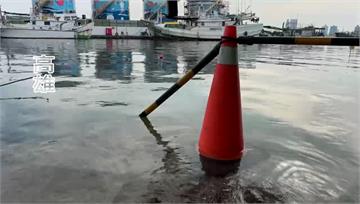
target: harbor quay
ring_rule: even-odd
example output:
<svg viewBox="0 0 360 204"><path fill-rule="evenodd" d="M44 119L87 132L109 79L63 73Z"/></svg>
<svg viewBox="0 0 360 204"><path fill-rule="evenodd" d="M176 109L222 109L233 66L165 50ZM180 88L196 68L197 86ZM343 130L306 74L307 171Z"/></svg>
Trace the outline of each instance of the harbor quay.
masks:
<svg viewBox="0 0 360 204"><path fill-rule="evenodd" d="M65 0L42 0L16 1L0 0L0 203L352 203L359 203L360 143L359 137L360 87L360 27L354 24L358 3L354 0L339 3L334 1L309 3L309 1L284 2L233 0ZM31 7L30 12L22 8Z"/></svg>
<svg viewBox="0 0 360 204"><path fill-rule="evenodd" d="M224 1L217 1L213 0L209 1L187 1L185 5L183 2L172 0L146 0L143 4L143 14L140 20L131 20L129 11L130 3L128 0L93 0L91 3L91 18L84 14L78 18L75 7L75 2L72 0L56 1L52 2L45 0L33 0L30 13L22 13L3 10L0 6L0 38L32 39L86 39L95 38L118 39L158 39L181 40L212 40L216 41L220 39L224 31L225 26L230 25L236 25L237 29L237 35L245 37L249 36L272 37L322 37L359 38L360 33L358 27L352 32L328 32L326 26L322 27L307 26L300 28L297 27L297 19L289 19L281 28L271 25L263 25L255 13L250 11L240 11L236 14L229 13L229 5ZM183 4L185 11L179 13Z"/></svg>

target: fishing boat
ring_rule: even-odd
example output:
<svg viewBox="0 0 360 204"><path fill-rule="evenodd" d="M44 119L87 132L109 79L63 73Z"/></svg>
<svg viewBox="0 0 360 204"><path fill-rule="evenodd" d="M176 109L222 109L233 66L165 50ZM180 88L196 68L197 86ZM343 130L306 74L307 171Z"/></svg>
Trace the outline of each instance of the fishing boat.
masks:
<svg viewBox="0 0 360 204"><path fill-rule="evenodd" d="M76 16L75 9L55 10L56 9L67 8L68 6L62 2L62 7L57 8L53 5L57 5L57 1L42 0L33 1L33 7L31 10L30 14L17 13L5 11L1 12L1 17L2 25L0 31L1 38L17 38L24 39L28 38L33 39L73 39L77 37L77 31L80 27L78 21L78 17ZM64 1L73 3L70 6L74 8L73 1Z"/></svg>
<svg viewBox="0 0 360 204"><path fill-rule="evenodd" d="M241 12L236 15L230 15L228 11L228 4L221 0L188 0L185 8L187 11L183 17L178 16L174 18L177 21L165 22L163 20L164 15L158 12L157 22L152 27L156 36L168 38L194 39L201 40L216 40L220 39L224 31L225 26L230 25L236 26L238 35L243 36L256 36L260 34L264 26L259 22L259 18L253 12Z"/></svg>
<svg viewBox="0 0 360 204"><path fill-rule="evenodd" d="M39 19L40 18L34 19L33 18L27 22L13 22L5 20L1 28L1 38L21 38L42 39L73 39L76 37L77 31L76 21L74 19L70 20L62 20L69 16L62 16L64 17L59 17Z"/></svg>

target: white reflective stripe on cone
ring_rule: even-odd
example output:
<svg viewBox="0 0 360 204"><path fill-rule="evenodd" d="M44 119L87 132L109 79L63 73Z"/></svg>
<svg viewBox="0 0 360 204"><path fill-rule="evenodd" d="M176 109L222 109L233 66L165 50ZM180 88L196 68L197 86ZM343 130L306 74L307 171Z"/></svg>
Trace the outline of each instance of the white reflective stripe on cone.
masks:
<svg viewBox="0 0 360 204"><path fill-rule="evenodd" d="M221 47L218 60L218 64L235 65L239 64L238 63L238 51L237 47L232 47L225 46Z"/></svg>

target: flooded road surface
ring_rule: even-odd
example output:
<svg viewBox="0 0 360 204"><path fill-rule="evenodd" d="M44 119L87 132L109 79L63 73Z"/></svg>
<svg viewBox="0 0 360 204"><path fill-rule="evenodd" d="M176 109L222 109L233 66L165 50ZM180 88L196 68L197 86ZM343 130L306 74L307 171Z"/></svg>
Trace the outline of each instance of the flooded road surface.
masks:
<svg viewBox="0 0 360 204"><path fill-rule="evenodd" d="M145 123L136 116L158 97L214 46L215 42L185 42L122 40L91 40L87 41L47 40L1 40L0 59L0 82L3 83L32 76L33 56L44 54L56 56L55 66L56 94L33 94L31 79L0 88L1 132L1 202L218 202L359 202L359 105L360 49L345 47L257 45L239 47L241 84L245 133L246 152L238 173L222 178L207 177L202 170L197 150L197 144L215 63L208 66L188 84L153 113Z"/></svg>

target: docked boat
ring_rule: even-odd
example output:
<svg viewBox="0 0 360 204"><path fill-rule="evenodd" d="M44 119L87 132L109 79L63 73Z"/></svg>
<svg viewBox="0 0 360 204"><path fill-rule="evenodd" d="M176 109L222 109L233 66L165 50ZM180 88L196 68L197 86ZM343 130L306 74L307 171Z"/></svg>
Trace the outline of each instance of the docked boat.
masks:
<svg viewBox="0 0 360 204"><path fill-rule="evenodd" d="M74 19L68 20L61 20L67 16L63 16L59 18L58 17L50 18L38 19L40 18L28 20L29 22L18 23L5 20L2 25L1 30L1 38L19 38L42 39L72 39L76 38L77 30L76 22Z"/></svg>
<svg viewBox="0 0 360 204"><path fill-rule="evenodd" d="M163 22L162 15L158 14L157 22L152 26L156 36L168 38L196 39L201 40L216 40L220 39L224 31L225 26L230 25L236 25L238 35L249 36L256 36L260 34L264 26L259 22L259 18L254 13L248 12L242 12L236 15L230 15L228 12L228 6L221 0L209 0L205 1L195 0L189 0L186 6L187 12L184 17L175 17L176 22Z"/></svg>
<svg viewBox="0 0 360 204"><path fill-rule="evenodd" d="M79 26L78 18L75 13L74 9L66 12L61 10L60 11L48 10L44 10L44 8L51 8L52 1L45 1L43 0L33 5L30 14L27 14L8 12L5 11L1 12L1 23L0 34L1 38L40 39L73 39L77 37ZM71 7L75 7L72 4Z"/></svg>

